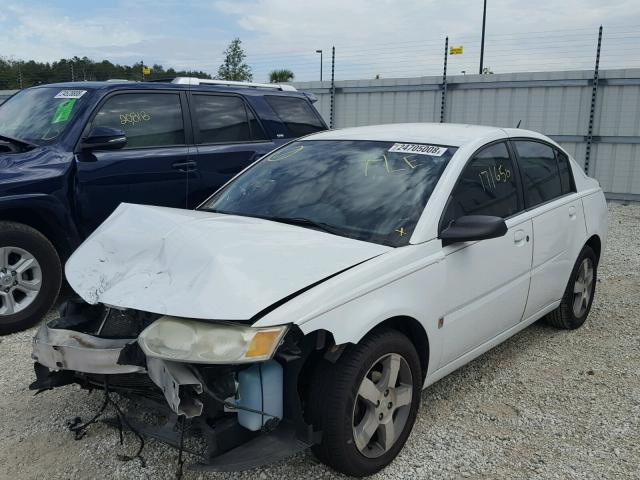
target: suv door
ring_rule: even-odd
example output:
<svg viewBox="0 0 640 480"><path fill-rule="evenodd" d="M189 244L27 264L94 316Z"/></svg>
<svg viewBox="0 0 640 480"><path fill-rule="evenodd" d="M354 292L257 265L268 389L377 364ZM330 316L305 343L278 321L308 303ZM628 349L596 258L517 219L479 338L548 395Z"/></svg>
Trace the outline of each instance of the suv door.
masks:
<svg viewBox="0 0 640 480"><path fill-rule="evenodd" d="M267 137L254 112L240 95L212 93L194 92L190 95L191 114L194 127L195 155L192 159L197 165L196 176L189 184L189 205L192 209L203 201L231 178L257 159L272 150L275 146L274 142Z"/></svg>
<svg viewBox="0 0 640 480"><path fill-rule="evenodd" d="M154 91L130 92L116 93L106 98L98 107L94 116L85 129L85 135L97 126L105 126L124 130L127 136L127 145L119 150L105 150L81 151L77 153L76 208L84 235L88 235L122 202L136 203L185 208L187 204L187 191L189 152L186 123L183 105L185 101L180 92Z"/></svg>
<svg viewBox="0 0 640 480"><path fill-rule="evenodd" d="M556 148L538 140L513 140L523 183L525 206L533 223L533 254L531 284L524 318L530 317L561 298L563 294L586 232L582 203L575 192L575 187L567 156Z"/></svg>
<svg viewBox="0 0 640 480"><path fill-rule="evenodd" d="M444 341L441 366L448 364L517 324L521 320L525 307L529 285L532 245L532 224L530 219L523 218L522 209L521 189L516 165L505 142L497 142L484 147L469 160L451 194L441 221L440 231L444 229L454 220L465 215L490 215L504 218L509 231L502 237L481 241L451 244L443 247L445 259L446 311L443 319Z"/></svg>

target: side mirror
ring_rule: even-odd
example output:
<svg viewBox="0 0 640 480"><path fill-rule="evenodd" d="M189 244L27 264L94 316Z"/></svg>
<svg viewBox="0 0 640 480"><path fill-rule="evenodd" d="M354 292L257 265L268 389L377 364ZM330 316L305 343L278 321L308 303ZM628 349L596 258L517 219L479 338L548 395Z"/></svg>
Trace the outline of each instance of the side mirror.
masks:
<svg viewBox="0 0 640 480"><path fill-rule="evenodd" d="M506 224L502 218L493 216L479 215L470 215L468 216L463 216L454 221L440 233L439 237L442 241L444 246L455 243L462 242L482 240L500 237L506 234L507 230Z"/></svg>
<svg viewBox="0 0 640 480"><path fill-rule="evenodd" d="M127 142L126 133L122 130L109 127L95 127L88 135L82 139L81 146L82 150L108 150L119 149L125 146Z"/></svg>

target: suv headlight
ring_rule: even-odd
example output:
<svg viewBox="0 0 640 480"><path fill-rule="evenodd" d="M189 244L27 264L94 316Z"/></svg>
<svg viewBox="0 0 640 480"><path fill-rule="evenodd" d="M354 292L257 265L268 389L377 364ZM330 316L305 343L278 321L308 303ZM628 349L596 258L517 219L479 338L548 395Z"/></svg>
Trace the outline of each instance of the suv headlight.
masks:
<svg viewBox="0 0 640 480"><path fill-rule="evenodd" d="M147 356L183 362L216 364L231 363L247 363L267 360L271 358L288 328L287 325L275 327L255 328L241 325L220 323L212 323L168 316L163 316L150 325L138 336L138 343Z"/></svg>

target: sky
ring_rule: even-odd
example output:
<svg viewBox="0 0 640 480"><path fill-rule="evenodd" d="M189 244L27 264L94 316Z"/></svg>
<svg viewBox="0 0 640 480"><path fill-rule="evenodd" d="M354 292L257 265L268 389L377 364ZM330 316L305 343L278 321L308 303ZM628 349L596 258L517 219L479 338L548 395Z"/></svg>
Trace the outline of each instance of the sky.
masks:
<svg viewBox="0 0 640 480"><path fill-rule="evenodd" d="M319 80L320 56L315 50L323 49L323 76L326 81L331 75L331 47L336 46L336 79L385 78L442 74L445 36L452 46L463 46L463 54L449 57L449 74L478 73L483 0L315 0L247 0L179 1L175 0L45 1L0 1L0 56L13 59L49 61L76 56L127 64L143 60L147 65L160 64L180 69L202 70L215 74L228 44L235 36L241 39L256 81L266 81L270 69L289 68L300 81ZM496 73L526 71L593 68L598 26L604 26L602 68L640 67L640 0L488 0L486 32L485 65Z"/></svg>

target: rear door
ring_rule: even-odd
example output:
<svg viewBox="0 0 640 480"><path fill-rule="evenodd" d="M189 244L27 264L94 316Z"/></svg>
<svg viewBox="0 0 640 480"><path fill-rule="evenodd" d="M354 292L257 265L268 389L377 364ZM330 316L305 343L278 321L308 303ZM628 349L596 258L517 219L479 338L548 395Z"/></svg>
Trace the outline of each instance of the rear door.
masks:
<svg viewBox="0 0 640 480"><path fill-rule="evenodd" d="M524 188L525 204L533 223L533 251L532 270L530 291L524 318L530 317L561 298L563 294L583 239L587 236L582 203L576 194L567 156L555 147L540 141L529 139L517 139L512 142L517 153Z"/></svg>
<svg viewBox="0 0 640 480"><path fill-rule="evenodd" d="M84 235L89 234L122 202L185 208L187 204L187 195L189 151L188 143L189 137L188 119L185 113L186 99L180 91L130 91L113 94L102 101L85 130L85 134L98 125L124 130L127 136L127 145L119 150L80 152L76 155L77 164L76 195L76 208Z"/></svg>
<svg viewBox="0 0 640 480"><path fill-rule="evenodd" d="M221 186L247 166L275 147L274 142L268 138L254 112L241 96L232 94L193 92L189 95L194 128L195 146L195 153L192 159L195 163L195 178L189 181L189 207L193 208L203 201Z"/></svg>
<svg viewBox="0 0 640 480"><path fill-rule="evenodd" d="M441 222L441 230L447 227L453 220L466 215L490 215L504 218L509 231L502 237L480 241L451 244L443 247L445 258L446 311L443 320L444 343L441 366L448 364L517 324L521 320L527 300L531 262L532 242L532 222L522 210L521 188L516 165L505 142L501 141L487 146L476 153L467 164L452 192Z"/></svg>

